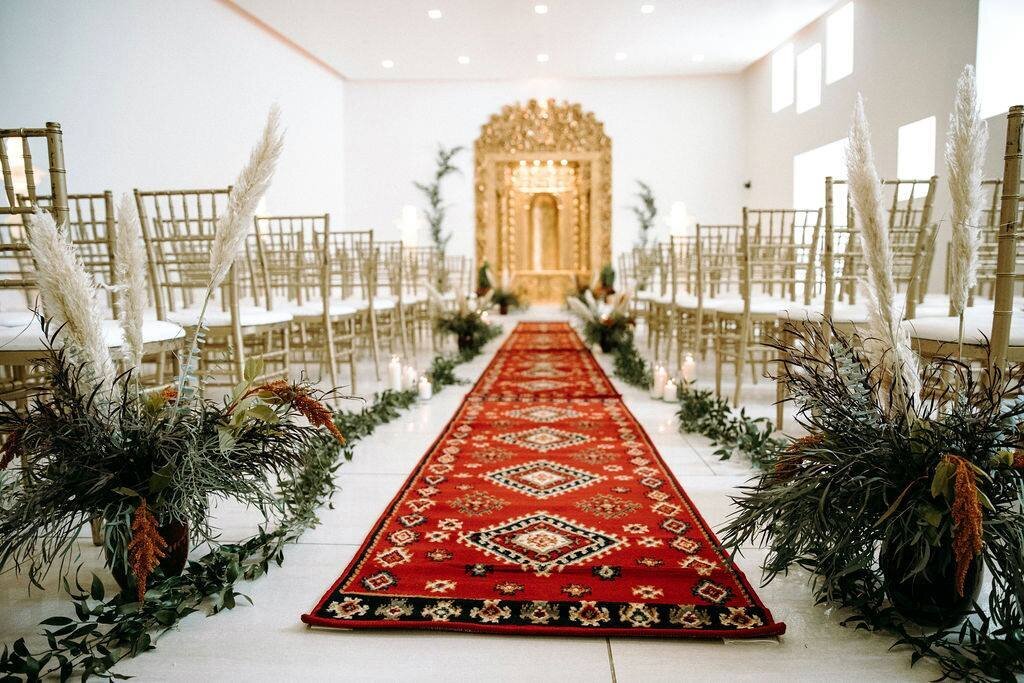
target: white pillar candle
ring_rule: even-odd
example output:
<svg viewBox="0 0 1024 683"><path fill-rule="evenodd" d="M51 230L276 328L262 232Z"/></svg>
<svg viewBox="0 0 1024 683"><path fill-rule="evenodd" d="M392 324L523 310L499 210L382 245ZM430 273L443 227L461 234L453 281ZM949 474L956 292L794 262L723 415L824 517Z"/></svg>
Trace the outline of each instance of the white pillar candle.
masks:
<svg viewBox="0 0 1024 683"><path fill-rule="evenodd" d="M432 396L432 387L431 383L427 377L424 375L419 378L418 387L418 395L420 400L429 400Z"/></svg>
<svg viewBox="0 0 1024 683"><path fill-rule="evenodd" d="M692 383L696 377L696 363L692 354L686 354L681 368L683 380L688 383Z"/></svg>
<svg viewBox="0 0 1024 683"><path fill-rule="evenodd" d="M651 397L659 400L663 398L665 384L668 378L666 369L662 366L659 366L654 370L650 392Z"/></svg>
<svg viewBox="0 0 1024 683"><path fill-rule="evenodd" d="M411 390L416 388L418 374L415 368L411 365L404 368L404 373L403 390Z"/></svg>
<svg viewBox="0 0 1024 683"><path fill-rule="evenodd" d="M388 367L388 388L395 391L402 391L403 387L403 369L400 359L397 355L392 357Z"/></svg>
<svg viewBox="0 0 1024 683"><path fill-rule="evenodd" d="M666 381L664 387L663 400L667 402L676 402L678 399L676 382L671 378Z"/></svg>

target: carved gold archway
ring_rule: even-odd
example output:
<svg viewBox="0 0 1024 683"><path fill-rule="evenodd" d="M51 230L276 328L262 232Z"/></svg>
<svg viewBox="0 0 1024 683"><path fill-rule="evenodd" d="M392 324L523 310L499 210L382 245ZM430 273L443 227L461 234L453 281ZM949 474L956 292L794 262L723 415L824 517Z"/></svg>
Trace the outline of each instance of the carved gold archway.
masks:
<svg viewBox="0 0 1024 683"><path fill-rule="evenodd" d="M587 282L611 257L611 141L593 113L584 111L580 104L556 103L553 99L541 104L534 99L525 104L506 105L483 126L475 147L476 228L476 262L489 261L499 282L507 278L533 301L561 300L578 277ZM550 194L555 203L545 200L546 218L557 223L558 236L543 242L530 237L529 217L535 205L534 194ZM528 187L517 181L531 168L563 178L558 187ZM526 250L539 248L535 244L548 244L556 238L557 249L548 249L543 258ZM553 264L551 253L557 253Z"/></svg>

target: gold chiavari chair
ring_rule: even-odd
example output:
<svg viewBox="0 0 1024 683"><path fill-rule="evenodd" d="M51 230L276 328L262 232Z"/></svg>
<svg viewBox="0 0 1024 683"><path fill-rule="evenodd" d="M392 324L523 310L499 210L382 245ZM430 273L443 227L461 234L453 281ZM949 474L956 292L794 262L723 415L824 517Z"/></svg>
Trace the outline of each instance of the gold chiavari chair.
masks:
<svg viewBox="0 0 1024 683"><path fill-rule="evenodd" d="M994 301L981 303L967 309L964 316L963 343L960 347L960 321L958 316L917 318L906 320L903 324L910 334L915 348L925 357L961 356L965 359L982 363L989 359L986 339L990 340L992 364L1000 367L1007 361L1024 362L1024 319L1013 315L1015 298L1024 286L1024 258L1017 245L1024 222L1024 196L1021 179L1021 139L1024 107L1016 104L1008 113L1003 178L1000 183L987 183L988 187L996 186L1000 188L996 226L996 246L993 286ZM997 212L994 208L988 207L989 217Z"/></svg>
<svg viewBox="0 0 1024 683"><path fill-rule="evenodd" d="M430 302L428 286L437 289L443 267L440 252L434 247L408 247L404 248L406 270L403 280L408 286L408 300L414 303L414 318L419 337L432 339L433 348L437 349L438 340L434 330L434 309Z"/></svg>
<svg viewBox="0 0 1024 683"><path fill-rule="evenodd" d="M19 401L24 398L26 390L38 384L39 378L32 367L44 348L34 325L32 309L38 308L33 267L24 227L24 218L35 211L40 193L37 186L35 158L43 153L38 149L44 145L48 168L44 193L55 197L48 207L58 225L66 224L68 217L68 203L61 127L59 123L49 122L42 128L0 128L0 172L3 176L4 202L0 204L0 304L4 312L0 313L0 396Z"/></svg>
<svg viewBox="0 0 1024 683"><path fill-rule="evenodd" d="M816 273L815 264L822 223L820 209L751 209L744 207L740 251L740 299L728 299L712 305L715 314L716 392L721 392L723 365L731 363L737 369L733 403L739 406L745 365L750 362L753 382L758 381L757 365L765 367L774 359L774 351L764 343L776 337L779 329L778 312L795 303L809 305L813 297Z"/></svg>
<svg viewBox="0 0 1024 683"><path fill-rule="evenodd" d="M374 362L376 380L380 380L380 326L389 330L388 339L388 350L393 352L395 311L395 301L377 295L378 254L372 230L351 231L329 231L325 233L313 233L318 246L325 249L328 256L328 286L330 299L336 299L356 309L356 337L369 348ZM320 241L326 239L326 246Z"/></svg>
<svg viewBox="0 0 1024 683"><path fill-rule="evenodd" d="M671 268L672 251L670 243L657 243L650 248L649 258L656 275L652 279L648 289L644 290L637 298L643 306L643 315L647 323L647 344L655 361L659 361L661 357L662 340L668 340L672 333L672 319L673 305L671 280L672 266Z"/></svg>
<svg viewBox="0 0 1024 683"><path fill-rule="evenodd" d="M330 214L318 215L268 216L254 217L254 231L251 240L255 247L264 280L263 292L268 308L287 311L292 317L289 348L292 363L307 367L316 366L320 379L326 375L333 387L340 386L339 364L347 362L349 369L349 385L353 394L357 389L357 375L355 361L356 308L330 296L328 253L324 249L328 242L314 239L314 235L330 232Z"/></svg>
<svg viewBox="0 0 1024 683"><path fill-rule="evenodd" d="M714 338L716 311L719 306L739 299L741 279L739 274L741 225L719 225L697 224L690 251L688 277L691 283L689 291L676 296L675 304L676 336L680 341L677 347L677 365L681 364L683 352L690 351L705 359L707 350L707 340Z"/></svg>
<svg viewBox="0 0 1024 683"><path fill-rule="evenodd" d="M659 327L663 327L658 336L665 338L665 355L666 363L672 356L672 348L674 343L676 350L677 367L680 366L684 347L689 348L693 340L685 334L688 328L681 323L685 312L696 306L698 282L697 273L697 236L671 236L666 246L666 258L668 270L667 287L667 294L657 299L656 304L659 317ZM660 345L657 338L654 344L655 361L660 359L658 352Z"/></svg>
<svg viewBox="0 0 1024 683"><path fill-rule="evenodd" d="M378 261L378 296L394 301L396 318L394 322L397 327L402 354L408 358L411 348L410 337L415 338L415 330L412 324L415 318L414 304L405 300L407 295L404 280L405 271L404 264L404 249L400 240L379 240L375 242Z"/></svg>
<svg viewBox="0 0 1024 683"><path fill-rule="evenodd" d="M202 305L210 280L210 251L218 219L225 211L231 188L217 189L134 191L148 256L151 286L158 319L180 324L190 336L198 324ZM261 273L250 248L237 261L207 307L205 321L207 333L200 371L212 376L212 384L233 385L242 381L247 359L262 360L263 371L258 381L289 376L289 335L292 318L289 312L269 309L259 303ZM244 302L247 293L254 303Z"/></svg>

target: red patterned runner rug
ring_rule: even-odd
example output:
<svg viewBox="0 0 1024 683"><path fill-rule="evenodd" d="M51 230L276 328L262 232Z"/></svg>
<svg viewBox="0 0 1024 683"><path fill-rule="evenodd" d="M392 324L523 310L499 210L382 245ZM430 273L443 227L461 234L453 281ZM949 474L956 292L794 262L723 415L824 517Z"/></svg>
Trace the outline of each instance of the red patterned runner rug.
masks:
<svg viewBox="0 0 1024 683"><path fill-rule="evenodd" d="M345 628L395 628L565 635L609 635L702 638L775 636L784 632L785 624L775 622L739 569L734 565L578 336L566 323L521 323L501 348L447 427L392 501L338 581L302 621L312 625Z"/></svg>

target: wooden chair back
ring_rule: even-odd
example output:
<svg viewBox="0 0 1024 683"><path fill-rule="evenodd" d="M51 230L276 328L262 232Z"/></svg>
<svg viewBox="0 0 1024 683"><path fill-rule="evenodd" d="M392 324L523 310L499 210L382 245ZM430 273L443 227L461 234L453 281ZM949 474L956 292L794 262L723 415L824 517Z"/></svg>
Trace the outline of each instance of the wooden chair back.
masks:
<svg viewBox="0 0 1024 683"><path fill-rule="evenodd" d="M900 179L882 180L883 200L887 207L887 224L893 256L893 268L895 284L906 293L905 318L913 317L916 306L924 297L934 255L934 245L937 226L931 219L937 183L937 175L927 179ZM847 181L830 177L825 178L824 237L823 266L826 294L826 315L830 314L836 300L855 305L858 298L858 284L866 275L866 266L852 205L848 200Z"/></svg>
<svg viewBox="0 0 1024 683"><path fill-rule="evenodd" d="M378 259L372 230L352 230L350 231L334 231L314 233L315 244L321 249L325 250L327 261L327 290L330 299L361 300L371 306L377 290L377 279ZM323 241L326 234L326 245Z"/></svg>
<svg viewBox="0 0 1024 683"><path fill-rule="evenodd" d="M822 222L821 209L752 209L744 206L741 237L740 262L741 293L748 309L751 297L766 296L809 305L814 295L817 278L817 258Z"/></svg>
<svg viewBox="0 0 1024 683"><path fill-rule="evenodd" d="M1008 111L1002 190L1000 201L994 307L991 337L991 362L994 367L1001 368L1005 366L1009 350L1010 330L1013 313L1015 285L1024 278L1024 272L1018 271L1018 231L1022 228L1021 213L1022 207L1021 180L1021 137L1024 120L1024 106L1015 105Z"/></svg>
<svg viewBox="0 0 1024 683"><path fill-rule="evenodd" d="M68 220L68 201L61 127L59 123L49 122L42 128L0 128L0 172L3 178L5 203L0 203L0 215L25 215L33 212L41 195L50 195L52 199L49 207L58 226L62 225ZM41 192L37 185L34 159L40 153L33 154L32 149L36 140L45 141L48 166L49 186Z"/></svg>
<svg viewBox="0 0 1024 683"><path fill-rule="evenodd" d="M210 252L218 219L226 210L230 188L213 189L134 191L136 203L149 259L151 289L158 318L163 318L167 312L188 308L201 302L210 281ZM226 310L238 303L239 294L236 282L238 275L236 262L222 286L220 305Z"/></svg>
<svg viewBox="0 0 1024 683"><path fill-rule="evenodd" d="M317 215L254 216L254 230L251 240L254 245L263 281L262 289L269 309L273 308L276 300L293 302L301 306L311 301L326 301L326 272L328 255L324 252L322 239L318 245L313 235L330 232L330 214Z"/></svg>

